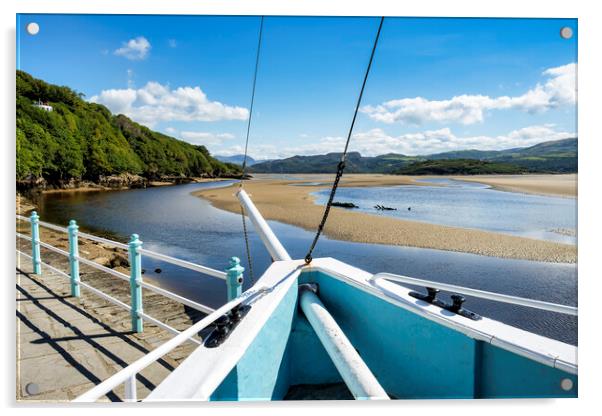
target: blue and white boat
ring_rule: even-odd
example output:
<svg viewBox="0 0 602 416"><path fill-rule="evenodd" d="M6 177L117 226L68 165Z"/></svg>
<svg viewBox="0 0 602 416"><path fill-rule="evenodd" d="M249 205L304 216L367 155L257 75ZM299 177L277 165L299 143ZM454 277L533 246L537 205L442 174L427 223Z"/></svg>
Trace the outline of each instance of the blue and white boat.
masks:
<svg viewBox="0 0 602 416"><path fill-rule="evenodd" d="M152 392L144 401L221 401L280 400L290 398L350 398L370 400L464 398L546 398L577 397L578 380L577 347L501 323L470 311L464 306L464 295L573 315L577 315L578 308L388 274L372 274L332 258L315 258L308 265L304 259L292 259L244 191L239 189L237 196L273 259L273 263L250 289L240 294L240 280L230 301L172 339L81 396L75 401L94 401L122 383L130 384L138 372L191 337L203 331L203 343ZM451 293L452 302L445 301L438 289ZM235 275L239 281L243 268L234 264ZM402 284L427 287L422 290L412 290Z"/></svg>
<svg viewBox="0 0 602 416"><path fill-rule="evenodd" d="M272 258L272 263L253 286L242 293L243 269L234 258L227 274L141 249L137 234L128 245L119 243L118 247L130 250L131 277L79 257L77 250L77 227L73 221L69 228L70 254L58 249L71 260L71 274L61 273L71 278L74 296L78 296L79 285L94 290L79 280L77 260L130 282L132 288L131 307L96 291L99 296L131 310L134 331L141 332L143 318L168 330L175 330L142 313L142 286L203 311L204 307L142 281L140 259L141 254L223 278L228 284L229 302L215 310L210 309L205 317L146 355L78 397L77 402L95 401L124 383L126 400L136 400L136 374L192 337L201 345L143 400L148 401L240 401L314 398L329 399L352 398L366 400L462 398L544 398L577 397L578 385L577 347L511 326L471 311L464 295L576 316L577 308L386 273L373 274L332 258L312 258L311 254L326 221L338 183L343 173L346 153L384 18L380 23L345 146L322 221L306 259L292 259L241 186L236 195ZM32 216L33 265L39 268L39 236L35 228L38 214ZM97 241L116 245L108 240L86 235Z"/></svg>

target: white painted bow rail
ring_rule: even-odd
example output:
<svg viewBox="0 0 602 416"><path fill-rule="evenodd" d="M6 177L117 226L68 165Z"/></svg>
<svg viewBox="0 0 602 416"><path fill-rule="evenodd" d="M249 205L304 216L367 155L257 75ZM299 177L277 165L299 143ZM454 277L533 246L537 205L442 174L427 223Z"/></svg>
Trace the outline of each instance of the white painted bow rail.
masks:
<svg viewBox="0 0 602 416"><path fill-rule="evenodd" d="M292 260L288 253L271 229L266 221L251 200L249 196L244 189L240 189L236 194L237 197L241 205L251 220L257 232L273 260L276 261L288 261Z"/></svg>
<svg viewBox="0 0 602 416"><path fill-rule="evenodd" d="M135 390L132 386L135 381L136 374L168 353L191 337L207 327L220 317L230 311L241 303L249 301L272 290L268 288L259 288L254 290L248 290L239 297L232 300L220 307L192 326L128 366L93 388L75 399L74 402L92 402L97 400L121 384L125 383L127 401L136 401Z"/></svg>
<svg viewBox="0 0 602 416"><path fill-rule="evenodd" d="M553 312L575 316L579 315L577 307L559 304L514 296L491 292L470 288L449 284L437 282L389 273L377 273L368 280L374 285L379 287L378 280L382 279L390 281L437 289L445 291L457 293L483 299L533 308Z"/></svg>

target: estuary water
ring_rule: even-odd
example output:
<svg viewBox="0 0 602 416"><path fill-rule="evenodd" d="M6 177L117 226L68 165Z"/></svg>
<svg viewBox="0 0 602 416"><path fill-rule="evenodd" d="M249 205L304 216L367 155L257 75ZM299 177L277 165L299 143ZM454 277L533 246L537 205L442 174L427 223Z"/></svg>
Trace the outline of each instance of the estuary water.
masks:
<svg viewBox="0 0 602 416"><path fill-rule="evenodd" d="M356 210L376 215L384 215L412 221L420 221L457 227L478 229L570 244L576 244L577 203L575 198L552 197L495 190L489 186L477 183L442 178L420 180L437 186L419 186L409 185L390 187L350 188L338 188L335 200L343 202L352 202L360 207ZM328 198L329 190L316 192L316 203L325 204ZM377 204L397 209L392 211L382 211L374 208Z"/></svg>
<svg viewBox="0 0 602 416"><path fill-rule="evenodd" d="M215 268L224 270L230 256L238 256L246 270L244 288L249 287L253 282L246 259L241 216L213 208L207 201L191 195L195 190L227 186L233 182L227 181L119 191L58 193L41 195L37 201L42 220L58 224L67 224L70 219L76 219L82 229L125 242L132 233L139 234L145 248ZM337 241L322 237L313 257L333 257L370 272L390 272L497 292L571 305L577 305L577 265L502 259L469 254L434 250ZM491 318L552 338L573 344L577 343L577 318L563 315L469 298L466 307ZM147 258L143 258L144 278L186 297L214 307L224 304L226 298L225 283L221 280ZM277 222L269 221L271 226L293 258L303 258L315 233ZM272 261L259 238L250 226L250 241L255 281ZM343 193L354 191L342 188L339 199L350 197ZM421 213L420 205L415 202L416 212ZM369 193L378 191L362 188ZM153 272L160 267L161 273ZM386 205L391 202L380 201Z"/></svg>

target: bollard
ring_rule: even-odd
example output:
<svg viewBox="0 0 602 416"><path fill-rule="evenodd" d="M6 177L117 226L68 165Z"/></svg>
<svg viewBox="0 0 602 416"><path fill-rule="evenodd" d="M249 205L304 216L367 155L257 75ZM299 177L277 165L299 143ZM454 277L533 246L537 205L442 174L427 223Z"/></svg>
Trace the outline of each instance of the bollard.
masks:
<svg viewBox="0 0 602 416"><path fill-rule="evenodd" d="M229 268L225 270L227 274L226 282L227 284L227 290L228 302L240 296L242 292L243 275L244 269L240 264L240 259L237 257L231 257L229 261Z"/></svg>
<svg viewBox="0 0 602 416"><path fill-rule="evenodd" d="M32 253L33 273L40 275L41 273L41 263L40 246L39 223L39 217L36 211L33 211L30 216L31 224Z"/></svg>
<svg viewBox="0 0 602 416"><path fill-rule="evenodd" d="M78 227L75 220L70 220L68 228L69 252L70 269L71 283L71 296L80 297L80 287L79 283L80 279L79 270L79 263L78 259L79 255L78 246Z"/></svg>
<svg viewBox="0 0 602 416"><path fill-rule="evenodd" d="M143 322L140 315L143 311L142 298L142 292L141 255L139 252L139 248L143 245L137 234L132 234L129 244L130 277L131 297L131 309L132 331L140 333L143 331Z"/></svg>

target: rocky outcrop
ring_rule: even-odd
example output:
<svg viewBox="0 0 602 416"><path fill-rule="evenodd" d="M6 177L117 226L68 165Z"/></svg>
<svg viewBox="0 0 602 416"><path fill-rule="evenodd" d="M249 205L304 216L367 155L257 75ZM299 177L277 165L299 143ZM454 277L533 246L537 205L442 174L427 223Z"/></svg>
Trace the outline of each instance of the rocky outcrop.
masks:
<svg viewBox="0 0 602 416"><path fill-rule="evenodd" d="M148 181L147 179L141 176L127 173L123 173L123 174L107 176L99 176L98 184L104 187L113 189L130 188L143 188L147 187Z"/></svg>

